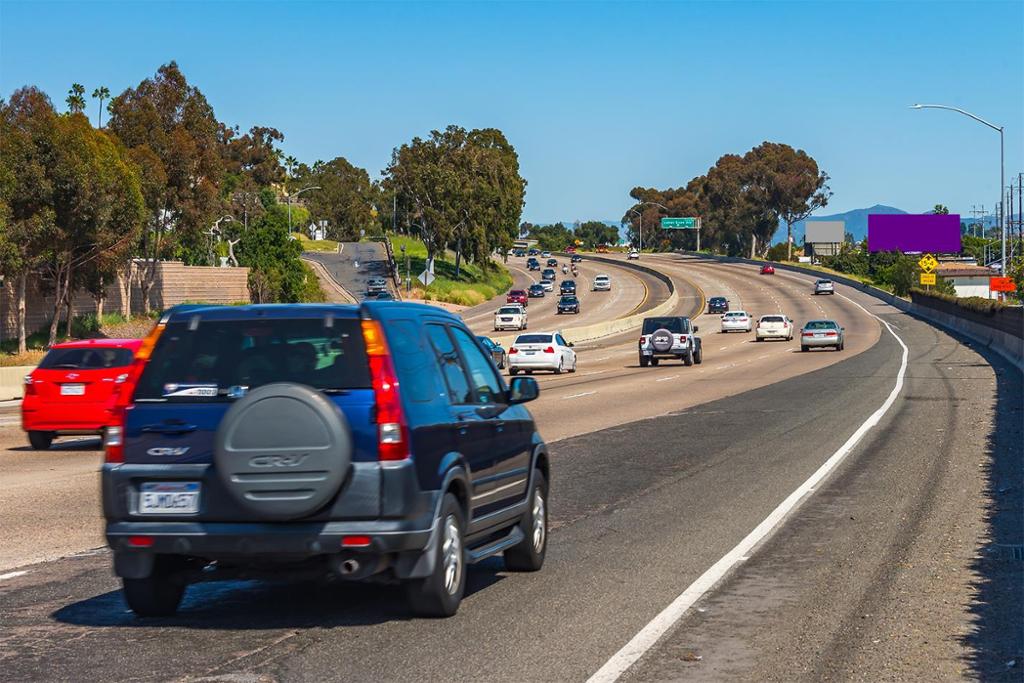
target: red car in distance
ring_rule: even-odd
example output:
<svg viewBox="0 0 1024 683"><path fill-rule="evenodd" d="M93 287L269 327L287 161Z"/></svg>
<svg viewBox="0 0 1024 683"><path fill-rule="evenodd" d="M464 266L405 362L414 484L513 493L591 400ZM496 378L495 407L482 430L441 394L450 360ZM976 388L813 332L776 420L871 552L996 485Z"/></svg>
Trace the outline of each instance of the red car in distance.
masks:
<svg viewBox="0 0 1024 683"><path fill-rule="evenodd" d="M506 303L512 304L512 303L524 305L524 307L528 306L528 296L525 290L516 289L509 292L506 298Z"/></svg>
<svg viewBox="0 0 1024 683"><path fill-rule="evenodd" d="M775 271L774 267L770 264L764 264L760 270L760 274L769 274L774 275Z"/></svg>
<svg viewBox="0 0 1024 683"><path fill-rule="evenodd" d="M24 396L22 403L22 427L28 434L29 442L34 449L41 450L48 449L57 435L101 434L109 421L117 392L128 378L131 364L143 340L133 339L93 339L55 344L44 357L37 368L25 377Z"/></svg>

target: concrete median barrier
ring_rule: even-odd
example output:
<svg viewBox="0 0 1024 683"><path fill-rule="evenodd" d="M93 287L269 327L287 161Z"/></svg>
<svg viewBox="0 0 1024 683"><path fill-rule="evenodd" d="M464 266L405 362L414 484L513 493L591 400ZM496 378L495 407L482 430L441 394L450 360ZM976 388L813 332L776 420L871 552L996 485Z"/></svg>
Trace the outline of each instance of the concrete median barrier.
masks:
<svg viewBox="0 0 1024 683"><path fill-rule="evenodd" d="M7 367L0 367L0 400L8 400L19 399L23 397L24 383L24 377L34 370L36 366L11 366Z"/></svg>

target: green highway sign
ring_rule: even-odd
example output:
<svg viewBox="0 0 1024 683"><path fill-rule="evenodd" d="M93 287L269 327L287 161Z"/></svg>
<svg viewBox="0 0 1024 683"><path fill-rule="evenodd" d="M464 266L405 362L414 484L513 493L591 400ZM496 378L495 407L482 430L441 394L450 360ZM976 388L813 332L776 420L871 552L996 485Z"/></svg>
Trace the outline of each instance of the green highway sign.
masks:
<svg viewBox="0 0 1024 683"><path fill-rule="evenodd" d="M663 217L661 220L661 228L666 229L696 229L698 226L699 219L694 217Z"/></svg>

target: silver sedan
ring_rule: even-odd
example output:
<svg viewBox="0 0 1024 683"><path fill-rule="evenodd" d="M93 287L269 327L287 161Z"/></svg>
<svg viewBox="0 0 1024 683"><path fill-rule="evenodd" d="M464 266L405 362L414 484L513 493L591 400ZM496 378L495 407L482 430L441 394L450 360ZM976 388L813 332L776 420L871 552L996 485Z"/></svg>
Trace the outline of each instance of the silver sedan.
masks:
<svg viewBox="0 0 1024 683"><path fill-rule="evenodd" d="M834 320L811 320L805 324L801 331L800 338L802 352L806 352L815 347L832 347L839 351L843 351L845 340L844 329Z"/></svg>

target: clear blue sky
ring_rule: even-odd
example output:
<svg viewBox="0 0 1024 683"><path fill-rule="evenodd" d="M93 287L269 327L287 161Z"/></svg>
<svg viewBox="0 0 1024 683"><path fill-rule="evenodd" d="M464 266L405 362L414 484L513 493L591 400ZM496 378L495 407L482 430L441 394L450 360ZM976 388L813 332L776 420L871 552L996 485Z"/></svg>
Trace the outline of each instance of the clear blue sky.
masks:
<svg viewBox="0 0 1024 683"><path fill-rule="evenodd" d="M0 2L0 7L0 91L5 96L24 83L40 85L60 106L72 81L119 92L154 73L160 64L176 59L189 80L204 92L221 120L243 126L272 125L286 134L285 151L307 162L342 155L376 175L387 165L393 147L448 124L501 128L517 148L527 185L526 220L619 219L628 204L632 186L677 186L706 171L722 153L742 153L767 138L807 150L832 177L833 201L823 214L882 203L920 212L939 202L966 213L974 203L992 207L998 192L998 134L952 112L908 110L915 101L962 106L1006 127L1007 174L1024 166L1024 2L1008 2L590 3L386 4L238 2L132 3Z"/></svg>

